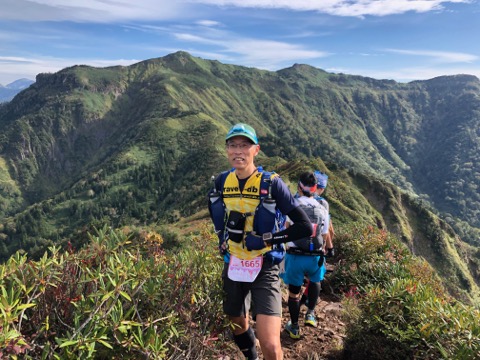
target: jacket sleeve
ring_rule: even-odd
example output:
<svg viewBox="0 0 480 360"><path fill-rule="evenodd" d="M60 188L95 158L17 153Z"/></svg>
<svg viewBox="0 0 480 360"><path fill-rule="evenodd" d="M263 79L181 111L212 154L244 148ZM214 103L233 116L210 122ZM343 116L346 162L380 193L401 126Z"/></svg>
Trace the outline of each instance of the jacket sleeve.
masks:
<svg viewBox="0 0 480 360"><path fill-rule="evenodd" d="M293 209L287 214L289 218L293 221L293 225L284 230L274 234L273 233L272 244L276 244L285 243L290 241L294 241L298 240L302 238L311 236L312 232L312 228L311 223L307 215L301 208L297 206Z"/></svg>

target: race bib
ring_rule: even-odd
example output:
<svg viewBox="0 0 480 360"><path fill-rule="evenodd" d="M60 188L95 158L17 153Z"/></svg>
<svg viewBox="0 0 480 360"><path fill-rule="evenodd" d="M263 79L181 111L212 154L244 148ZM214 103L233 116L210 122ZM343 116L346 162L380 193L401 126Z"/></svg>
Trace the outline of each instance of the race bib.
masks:
<svg viewBox="0 0 480 360"><path fill-rule="evenodd" d="M247 282L253 282L256 278L261 270L263 262L263 256L261 255L253 259L249 260L241 260L231 254L228 271L228 278L234 281Z"/></svg>

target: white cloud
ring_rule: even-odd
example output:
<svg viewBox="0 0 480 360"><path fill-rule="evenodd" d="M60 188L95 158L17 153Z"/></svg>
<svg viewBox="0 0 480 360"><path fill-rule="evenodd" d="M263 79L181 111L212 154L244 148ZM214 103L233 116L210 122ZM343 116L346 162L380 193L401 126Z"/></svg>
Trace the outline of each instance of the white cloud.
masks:
<svg viewBox="0 0 480 360"><path fill-rule="evenodd" d="M271 70L276 70L297 63L315 63L317 59L334 55L326 50L329 41L306 44L299 41L289 42L293 38L309 38L316 42L319 37L334 34L336 30L328 26L328 32L314 33L313 26L294 20L279 32L271 31L269 19L279 20L274 12L256 12L248 9L278 9L309 12L301 18L317 22L319 13L348 17L377 16L415 12L439 11L451 3L469 3L469 0L238 0L50 0L1 0L0 20L52 20L47 23L34 24L28 28L18 21L5 23L15 23L20 30L0 30L0 52L11 57L0 57L0 83L24 77L34 78L38 72L55 72L63 68L78 64L95 66L128 65L141 60L118 60L119 57L140 56L161 56L179 50L185 50L193 55L235 64ZM468 53L441 51L399 49L393 43L381 55L387 57L386 51L402 59L410 56L425 57L413 60L426 60L430 66L461 63L471 66L480 57ZM59 30L53 26L64 20L84 22L117 22L122 26L117 38L110 38L110 32L99 32L94 41L85 38L91 34L77 31L77 27L62 25ZM238 8L241 16L249 16L245 13L256 14L256 20L266 21L266 27L244 37L225 30L230 27L241 30L231 22L235 15L231 8ZM400 79L423 79L430 69L401 69L396 72L392 67L382 77ZM136 34L131 30L149 32L136 43L123 42L123 31L131 31L125 39L133 38ZM116 60L99 60L107 46L122 50L111 54ZM355 72L351 71L347 73L374 77L368 69ZM453 69L438 69L434 76L454 73ZM377 54L365 47L362 56L374 58ZM34 49L33 43L49 45L47 49ZM29 46L19 51L14 47L24 42ZM215 10L221 10L233 17L221 17ZM73 58L76 50L81 52L81 58ZM91 56L98 59L86 59L100 48L101 52ZM149 42L153 34L158 37L158 41ZM51 57L37 55L46 50ZM337 45L334 51L341 52L341 48ZM172 20L161 23L153 20ZM475 48L465 50L474 53ZM472 69L472 74L477 74L476 69ZM305 16L313 15L314 20ZM466 73L462 69L456 73ZM112 25L108 30L115 29Z"/></svg>
<svg viewBox="0 0 480 360"><path fill-rule="evenodd" d="M405 55L420 56L433 58L434 62L445 63L457 63L455 62L469 63L473 62L479 59L479 57L475 55L465 53L447 52L438 51L418 50L413 50L391 49L386 49L386 51Z"/></svg>
<svg viewBox="0 0 480 360"><path fill-rule="evenodd" d="M306 62L310 59L320 58L330 55L324 51L311 50L305 45L301 45L296 41L294 45L286 42L241 37L236 34L224 30L222 24L211 21L203 22L188 26L184 25L159 26L143 25L123 25L124 29L157 33L161 36L168 34L174 37L176 41L155 46L154 42L150 44L146 43L141 46L142 52L146 51L156 57L180 50L185 50L196 56L205 56L209 59L270 70L277 70L282 67L289 66L295 62ZM62 57L61 55L44 57L38 54L22 51L23 58L17 57L17 61L9 61L0 67L0 84L21 77L35 78L38 73L52 73L69 66L82 64L94 66L127 65L142 60L121 60L115 59L102 61L93 59L88 59L86 54L93 52L88 49L88 42L82 33L72 33L64 39L59 38L66 33L62 30L52 31L47 34L51 37L58 36L60 41L54 42L56 51L61 48L66 50L66 52L79 51L84 54L84 58ZM102 33L96 40L95 45L99 45L101 40L106 43ZM40 37L46 36L41 32L34 32L33 36ZM135 53L134 45L130 44L133 53Z"/></svg>
<svg viewBox="0 0 480 360"><path fill-rule="evenodd" d="M443 9L443 3L468 3L472 1L468 0L360 0L356 1L352 0L252 0L192 0L192 2L208 4L220 6L229 6L249 8L278 9L287 9L299 11L316 11L332 15L341 16L350 16L359 17L368 15L381 16L396 14L400 14L411 11L418 12L424 12Z"/></svg>
<svg viewBox="0 0 480 360"><path fill-rule="evenodd" d="M259 68L271 70L276 70L286 63L297 62L329 56L330 54L326 52L314 50L310 50L302 46L284 42L246 38L236 38L231 36L226 32L218 32L216 38L209 38L187 33L178 33L174 36L180 40L196 43L204 45L216 46L221 49L216 52L230 54L236 59L236 63Z"/></svg>
<svg viewBox="0 0 480 360"><path fill-rule="evenodd" d="M418 12L425 12L443 9L445 4L454 3L468 3L473 0L331 0L173 0L118 0L112 1L96 0L2 0L2 10L0 14L0 19L34 21L68 21L91 22L110 22L130 20L159 20L185 18L194 16L195 12L191 8L200 5L206 5L220 7L230 7L268 9L285 9L297 11L313 11L338 16L352 17L375 16L383 16L395 14L400 14L411 11Z"/></svg>
<svg viewBox="0 0 480 360"><path fill-rule="evenodd" d="M185 33L175 33L174 36L179 40L198 43L202 44L211 45L223 45L223 41L208 38L200 36L201 35L196 35Z"/></svg>
<svg viewBox="0 0 480 360"><path fill-rule="evenodd" d="M301 46L275 41L254 40L241 39L237 41L230 41L224 44L227 52L238 54L243 58L242 63L264 69L275 70L281 65L286 63L297 62L329 56L327 52L306 49Z"/></svg>
<svg viewBox="0 0 480 360"><path fill-rule="evenodd" d="M219 22L210 20L199 20L201 21L197 21L196 24L201 25L199 26L211 27L223 25Z"/></svg>
<svg viewBox="0 0 480 360"><path fill-rule="evenodd" d="M137 1L123 0L108 1L102 0L84 0L80 1L70 0L2 0L2 10L0 13L0 19L32 21L68 21L91 22L112 22L126 20L156 20L176 18L179 16L185 17L188 12L186 8L189 4L180 0L173 1L161 0L135 0Z"/></svg>

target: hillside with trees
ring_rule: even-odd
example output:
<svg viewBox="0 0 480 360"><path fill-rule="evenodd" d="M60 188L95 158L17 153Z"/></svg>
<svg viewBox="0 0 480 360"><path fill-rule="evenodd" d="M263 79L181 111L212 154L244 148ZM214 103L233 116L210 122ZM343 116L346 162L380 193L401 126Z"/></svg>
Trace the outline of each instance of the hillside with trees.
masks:
<svg viewBox="0 0 480 360"><path fill-rule="evenodd" d="M480 198L477 190L479 169L479 80L473 76L460 75L402 84L391 81L329 73L309 66L296 64L290 68L272 72L208 61L180 52L160 58L148 60L126 67L95 68L84 66L71 67L54 74L39 74L35 83L0 108L0 258L5 260L18 249L37 259L51 245L64 245L69 241L78 246L88 241L86 235L94 226L156 225L168 228L183 218L205 210L205 194L210 184L210 177L228 166L224 156L224 135L231 124L244 121L257 128L261 145L260 165L278 172L288 180L296 175L295 168L310 161L310 167L324 169L332 178L329 194L334 218L343 223L359 220L384 227L401 238L413 253L423 256L444 276L453 293L462 298L475 298L478 290L479 272L478 245Z"/></svg>

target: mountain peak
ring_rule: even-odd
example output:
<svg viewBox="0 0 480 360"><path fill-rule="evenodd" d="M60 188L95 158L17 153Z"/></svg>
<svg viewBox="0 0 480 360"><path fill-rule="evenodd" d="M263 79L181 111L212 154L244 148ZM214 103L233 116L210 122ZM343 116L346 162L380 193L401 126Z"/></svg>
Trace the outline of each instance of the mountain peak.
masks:
<svg viewBox="0 0 480 360"><path fill-rule="evenodd" d="M26 78L22 78L17 80L16 80L5 86L5 88L16 90L22 90L34 83L34 81Z"/></svg>
<svg viewBox="0 0 480 360"><path fill-rule="evenodd" d="M16 94L30 86L30 85L34 83L34 81L29 79L23 78L22 78L8 84L8 85L4 86L0 84L0 103L4 102L8 102L14 98Z"/></svg>

